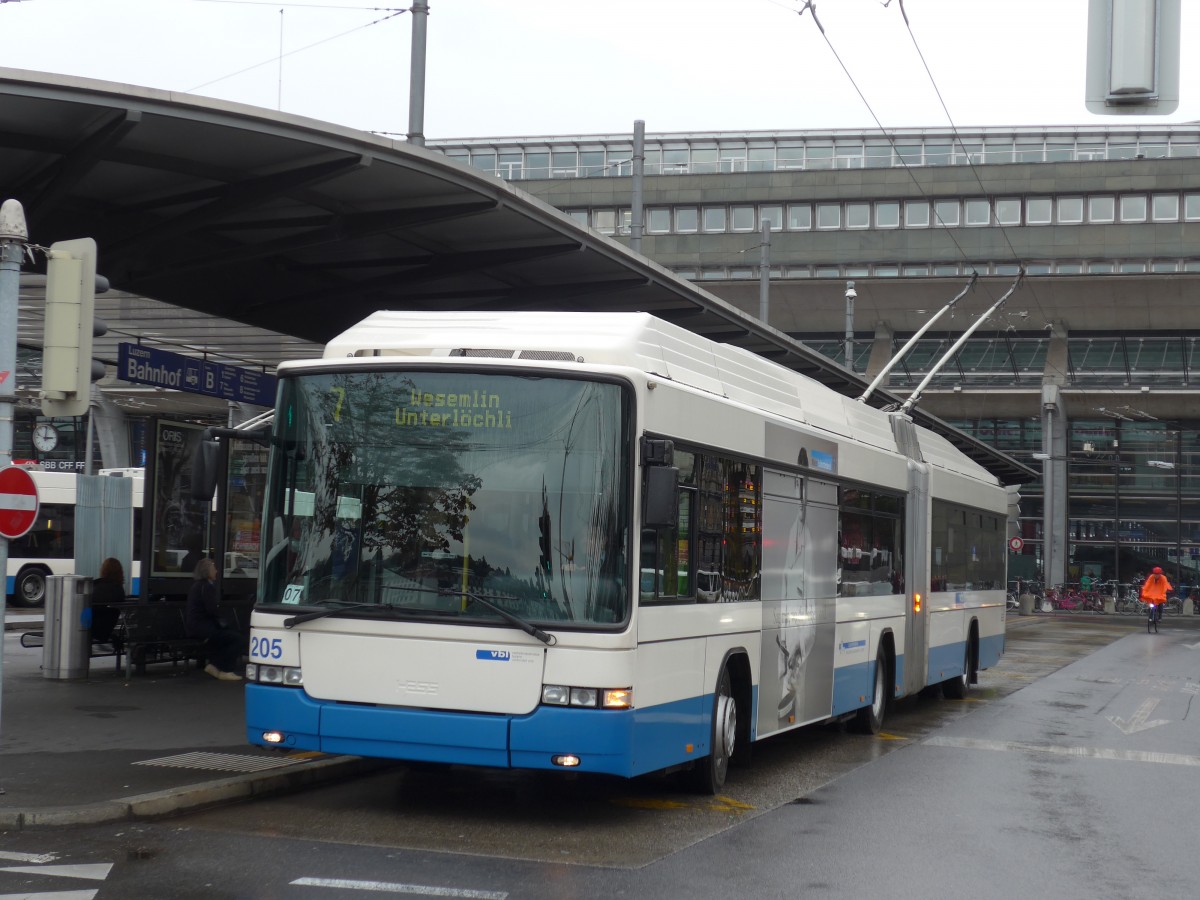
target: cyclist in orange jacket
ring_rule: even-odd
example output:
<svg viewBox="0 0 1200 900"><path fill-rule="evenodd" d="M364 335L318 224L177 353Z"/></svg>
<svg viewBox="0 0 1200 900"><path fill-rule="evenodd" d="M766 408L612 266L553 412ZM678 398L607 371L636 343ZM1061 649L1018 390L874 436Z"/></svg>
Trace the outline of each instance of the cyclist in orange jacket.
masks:
<svg viewBox="0 0 1200 900"><path fill-rule="evenodd" d="M1140 599L1151 607L1148 620L1148 631L1151 623L1157 633L1157 623L1161 620L1162 612L1162 607L1166 600L1168 591L1172 590L1172 586L1164 574L1162 568L1155 566L1152 571L1151 575L1147 577L1141 588Z"/></svg>

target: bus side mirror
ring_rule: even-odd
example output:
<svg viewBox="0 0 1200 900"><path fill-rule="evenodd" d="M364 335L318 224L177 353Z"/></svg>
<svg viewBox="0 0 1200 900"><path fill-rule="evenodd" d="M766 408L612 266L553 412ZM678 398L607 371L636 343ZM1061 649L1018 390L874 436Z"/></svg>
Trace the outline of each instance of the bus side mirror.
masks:
<svg viewBox="0 0 1200 900"><path fill-rule="evenodd" d="M645 469L643 526L648 528L659 529L676 527L678 520L678 468L671 466L656 466Z"/></svg>
<svg viewBox="0 0 1200 900"><path fill-rule="evenodd" d="M191 491L192 499L211 503L215 495L221 460L221 444L206 432L203 438L199 443L192 464L192 476Z"/></svg>

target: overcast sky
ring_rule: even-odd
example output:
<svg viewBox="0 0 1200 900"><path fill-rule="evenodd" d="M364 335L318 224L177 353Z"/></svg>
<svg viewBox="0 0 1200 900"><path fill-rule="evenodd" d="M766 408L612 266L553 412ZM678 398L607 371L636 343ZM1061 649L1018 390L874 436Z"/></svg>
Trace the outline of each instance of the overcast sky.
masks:
<svg viewBox="0 0 1200 900"><path fill-rule="evenodd" d="M1183 53L1180 109L1169 117L1098 117L1084 109L1085 47L1088 0L903 0L914 37L909 37L898 0L818 0L815 9L826 36L797 0L430 0L425 132L428 139L482 136L627 133L635 119L645 119L647 132L877 127L999 125L1156 124L1200 120L1200 65L1197 54ZM360 0L0 0L0 66L80 76L227 99L368 130L402 134L407 131L411 21L406 0L389 9ZM1200 45L1200 2L1183 0L1183 47Z"/></svg>

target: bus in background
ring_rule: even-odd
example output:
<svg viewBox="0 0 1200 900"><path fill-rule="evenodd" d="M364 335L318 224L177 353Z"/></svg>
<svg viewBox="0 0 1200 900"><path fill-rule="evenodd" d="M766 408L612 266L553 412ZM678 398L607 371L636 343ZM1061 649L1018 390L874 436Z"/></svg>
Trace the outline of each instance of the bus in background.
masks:
<svg viewBox="0 0 1200 900"><path fill-rule="evenodd" d="M41 607L45 602L47 578L52 575L97 575L77 572L75 556L76 526L77 474L72 472L45 471L29 465L28 469L38 490L39 510L37 520L29 532L21 538L9 542L6 582L6 591L10 605L18 607ZM131 477L133 481L133 530L132 565L126 574L131 583L130 594L135 595L139 589L140 567L138 560L144 469L102 469L100 475Z"/></svg>
<svg viewBox="0 0 1200 900"><path fill-rule="evenodd" d="M753 353L713 342L644 313L378 313L329 343L324 357L280 367L246 689L247 740L261 746L427 762L639 776L651 772L685 770L698 790L713 794L753 742L814 723L845 720L876 734L893 700L931 688L958 698L1004 650L1006 491L990 473L911 419L867 407Z"/></svg>

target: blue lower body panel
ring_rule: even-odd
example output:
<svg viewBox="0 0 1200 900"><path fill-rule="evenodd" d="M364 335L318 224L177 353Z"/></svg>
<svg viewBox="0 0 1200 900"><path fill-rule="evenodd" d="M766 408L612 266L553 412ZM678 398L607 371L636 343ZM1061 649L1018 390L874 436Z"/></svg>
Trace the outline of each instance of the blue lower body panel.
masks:
<svg viewBox="0 0 1200 900"><path fill-rule="evenodd" d="M509 768L556 769L551 757L561 754L577 755L582 763L573 770L633 777L708 755L711 730L712 694L646 709L612 710L542 707L525 716L487 715L316 701L299 689L252 684L246 687L247 738L250 744L372 757ZM265 731L279 731L286 736L283 744L269 744L262 739Z"/></svg>

